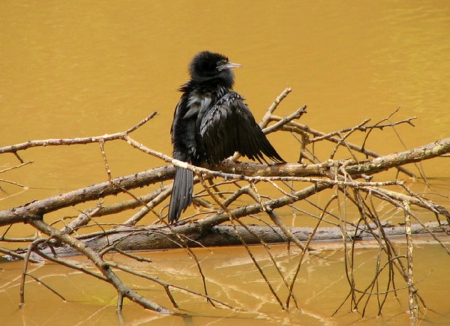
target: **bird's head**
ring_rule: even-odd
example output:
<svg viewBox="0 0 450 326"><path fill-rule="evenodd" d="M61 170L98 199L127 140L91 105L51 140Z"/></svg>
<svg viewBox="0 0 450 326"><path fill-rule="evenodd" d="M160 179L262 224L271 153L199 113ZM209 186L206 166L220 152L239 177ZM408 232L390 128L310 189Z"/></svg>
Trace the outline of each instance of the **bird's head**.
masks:
<svg viewBox="0 0 450 326"><path fill-rule="evenodd" d="M234 77L231 69L240 67L240 65L235 63L230 62L226 56L217 53L213 53L208 51L204 51L199 53L195 56L191 62L189 69L191 77L193 80L201 82L214 79L219 79L225 82L230 84L230 87L234 84Z"/></svg>

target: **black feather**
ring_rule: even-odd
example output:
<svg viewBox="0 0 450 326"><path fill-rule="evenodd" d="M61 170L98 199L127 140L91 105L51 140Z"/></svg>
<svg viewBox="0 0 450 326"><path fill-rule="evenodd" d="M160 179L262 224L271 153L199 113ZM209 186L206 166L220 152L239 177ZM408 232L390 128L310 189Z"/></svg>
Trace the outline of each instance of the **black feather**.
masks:
<svg viewBox="0 0 450 326"><path fill-rule="evenodd" d="M205 51L196 55L190 65L190 70L191 79L179 89L183 93L175 110L173 123L171 129L174 158L196 165L206 160L209 164L215 164L233 155L236 151L250 159L262 162L267 162L263 155L278 163L285 163L270 143L256 122L251 112L246 105L242 96L232 90L234 78L231 68L239 66L229 62L227 57L220 54ZM169 221L172 223L176 222L181 214L192 202L193 173L186 169L177 167L171 200L169 206Z"/></svg>

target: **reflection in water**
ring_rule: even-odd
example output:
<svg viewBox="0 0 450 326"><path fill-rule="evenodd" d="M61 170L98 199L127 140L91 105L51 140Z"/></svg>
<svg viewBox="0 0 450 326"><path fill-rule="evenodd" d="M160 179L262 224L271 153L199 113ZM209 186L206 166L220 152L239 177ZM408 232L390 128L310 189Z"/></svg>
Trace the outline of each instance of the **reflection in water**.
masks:
<svg viewBox="0 0 450 326"><path fill-rule="evenodd" d="M200 1L180 2L51 2L42 5L39 1L0 2L0 42L4 45L0 54L0 105L2 116L0 120L1 147L33 139L92 136L126 130L156 109L158 117L132 136L151 148L169 154L171 150L169 132L175 106L179 97L175 89L187 79L187 64L192 55L204 49L227 53L231 60L244 64L238 75L237 91L246 95L246 102L258 120L279 93L287 86L294 90L276 112L281 116L306 103L309 111L300 121L325 132L355 125L370 117L375 122L386 117L398 107L402 107L395 120L417 115L414 128L399 125L397 130L406 147L410 148L448 137L450 80L450 39L447 34L450 23L450 7L447 1L418 2L404 1L389 2L384 1L320 2L228 2L209 4ZM180 293L178 298L186 311L200 316L191 318L194 324L216 323L221 315L225 323L248 323L248 319L257 318L266 323L344 323L358 318L353 315L328 319L347 289L342 276L342 252L332 250L327 257L310 256L298 282L297 288L302 314L297 311L281 312L257 273L250 272L248 258L237 249L216 249L213 255L205 254L205 267L216 295L247 312L215 309ZM67 287L70 304L66 306L31 280L27 294L29 302L24 310L16 311L19 264L4 264L1 279L14 281L1 284L2 317L11 318L11 324L25 320L42 324L63 319L91 323L114 323L115 292L94 282L81 288L76 281L91 282L87 278L76 273L63 276L68 271L58 266L34 266L54 287ZM102 158L96 146L77 147L30 150L20 153L25 161L34 160L32 166L9 172L1 177L29 186L29 190L9 198L18 191L14 185L2 183L0 210L106 180ZM416 250L419 271L420 288L429 306L448 315L443 284L442 267L434 264L448 262L434 246ZM154 272L169 280L198 288L198 276L190 260L176 252L152 253ZM141 155L124 144L106 144L112 175L119 176L162 165L162 161ZM450 168L445 158L422 163L432 184L431 190L416 182L414 191L427 192L448 207L448 199L433 194L438 192L449 195ZM403 145L391 130L370 138L368 147L383 154L403 150ZM282 157L290 161L297 160L296 145L277 137L270 138ZM126 309L129 322L143 320L161 322L160 317L130 304ZM396 315L393 322L407 321L406 308L394 303L386 309L386 315ZM277 254L285 272L292 270L291 258L281 249ZM16 157L0 155L0 169L17 165ZM28 236L33 232L21 226L14 234ZM263 260L265 268L280 288L268 261ZM372 250L359 252L363 260L371 261ZM160 296L161 292L149 286L146 294ZM429 320L443 318L426 311ZM394 212L386 212L386 219L396 219ZM45 306L40 305L45 294ZM429 266L434 270L428 275Z"/></svg>
<svg viewBox="0 0 450 326"><path fill-rule="evenodd" d="M295 303L292 299L288 311L282 311L244 249L237 247L205 249L194 249L202 264L202 268L207 280L208 292L212 297L236 308L232 310L219 306L215 310L202 298L190 295L183 291L171 289L182 314L188 314L194 323L202 325L222 319L226 324L247 325L250 319L259 319L261 323L275 325L296 323L317 325L350 323L361 319L358 314L349 312L350 306L348 301L334 318L330 317L345 299L349 289L348 281L343 272L344 258L341 243L328 243L317 247L305 260L295 283L294 292L299 309L295 309ZM38 265L32 269L33 275L42 275L42 280L60 292L68 301L63 308L60 299L40 288L35 281L29 280L26 289L26 308L7 315L7 324L15 324L23 317L38 324L53 323L66 316L71 316L72 320L91 323L96 320L102 324L116 323L114 311L116 294L110 287L78 272L67 273L65 267ZM153 262L137 262L116 254L110 257L114 261L128 266L140 272L159 277L163 281L176 284L193 291L204 292L196 263L182 249L162 252L140 253ZM416 238L417 246L415 250L415 274L419 291L428 306L437 307L446 302L447 292L434 273L450 268L450 263L441 248ZM403 283L398 282L398 300L391 296L385 304L382 317L376 318L377 304L370 304L366 310L368 317L364 321L369 325L378 325L381 320L389 324L408 324L409 318L404 305L407 293ZM365 242L355 255L355 277L358 289L362 291L373 278L377 261L378 248ZM0 298L5 304L0 309L6 312L14 311L17 303L19 279L15 277L22 264L10 263L10 267L1 276L7 282L1 287ZM288 293L264 248L257 246L250 249L284 304ZM289 282L295 273L300 253L294 250L287 251L285 245L272 245L270 250L283 274ZM165 317L149 312L142 311L133 303L127 301L123 311L126 323L135 324L163 319L177 325L182 325L186 321L179 317ZM172 307L162 288L156 284L142 279L130 279L132 287L149 298L167 307ZM441 317L432 311L424 311L427 319L443 322L450 313L447 306L437 311L445 312ZM36 312L49 307L58 307L47 315ZM73 257L70 262L85 265L83 257ZM404 246L396 246L399 253L404 253ZM384 288L387 277L378 286ZM43 294L47 296L45 303L40 299ZM376 302L376 297L371 297L370 302ZM360 309L364 306L365 302L361 302Z"/></svg>

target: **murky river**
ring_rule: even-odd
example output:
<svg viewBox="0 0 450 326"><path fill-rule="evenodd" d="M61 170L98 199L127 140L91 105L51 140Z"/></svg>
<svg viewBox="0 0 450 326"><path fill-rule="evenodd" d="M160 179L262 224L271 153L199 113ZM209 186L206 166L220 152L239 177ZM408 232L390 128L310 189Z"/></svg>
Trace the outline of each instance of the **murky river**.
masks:
<svg viewBox="0 0 450 326"><path fill-rule="evenodd" d="M320 131L328 132L356 125L368 117L375 123L400 108L391 121L415 117L414 126L402 125L396 129L401 139L391 130L374 133L366 146L382 154L400 151L449 137L450 63L450 3L446 1L284 1L211 2L195 1L161 1L141 2L119 1L8 1L0 2L0 147L37 139L97 136L126 130L155 110L157 117L132 134L134 138L153 149L171 155L169 131L175 106L180 96L176 89L187 80L187 65L194 54L206 49L223 53L244 67L236 71L235 89L243 95L258 121L283 88L291 87L292 91L275 113L286 115L304 104L308 104L308 112L300 121ZM257 275L249 272L248 257L242 249L228 248L198 251L205 260L205 268L216 296L233 301L244 312L215 309L200 301L180 295L183 312L194 315L191 320L174 317L162 318L133 304L125 306L125 322L133 324L206 325L247 325L257 319L258 324L341 324L358 320L358 316L344 312L330 318L345 294L347 283L336 270L342 268L343 252L335 248L326 248L321 256L309 257L297 288L301 310L281 311ZM67 325L116 324L115 294L110 287L78 274L71 274L59 266L35 266L36 272L56 287L67 286L68 303L64 303L41 286L31 282L25 308L18 311L18 277L22 266L19 262L0 265L0 315L7 325L32 325L55 324ZM0 178L26 185L28 190L1 181L0 210L107 180L103 159L97 145L30 149L19 154L26 161L34 161L30 166L0 174ZM450 320L448 273L449 257L437 247L423 244L416 250L418 275L424 279L420 288L427 303L435 312L428 311L425 319L443 323ZM175 251L148 254L154 261L154 271L172 281L198 288L198 277L185 253ZM105 145L113 177L164 165L160 160L142 155L125 144L117 142ZM434 191L450 196L450 165L447 157L422 163ZM391 300L385 314L390 318L369 318L365 324L408 323L407 306ZM294 163L299 157L292 144L276 136L269 137L283 158ZM9 154L0 156L0 170L16 165L18 159ZM283 246L274 248L286 269L292 268ZM149 286L147 294L151 297L163 296L162 290ZM27 227L15 230L16 236L31 236ZM365 249L359 253L369 261L374 249ZM449 208L449 197L440 197L439 202Z"/></svg>

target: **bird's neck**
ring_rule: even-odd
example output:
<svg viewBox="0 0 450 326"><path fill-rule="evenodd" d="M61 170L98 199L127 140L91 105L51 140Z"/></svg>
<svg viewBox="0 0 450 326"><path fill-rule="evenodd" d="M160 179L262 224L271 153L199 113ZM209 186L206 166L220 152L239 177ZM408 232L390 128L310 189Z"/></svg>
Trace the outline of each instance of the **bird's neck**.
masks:
<svg viewBox="0 0 450 326"><path fill-rule="evenodd" d="M213 93L220 98L232 89L233 83L228 82L221 79L212 79L203 81L194 80L190 80L187 85L189 89L199 91L202 93Z"/></svg>
<svg viewBox="0 0 450 326"><path fill-rule="evenodd" d="M195 83L204 87L217 88L223 87L228 89L232 89L234 84L234 76L232 72L230 71L224 71L214 76L195 76L195 77L191 79Z"/></svg>

